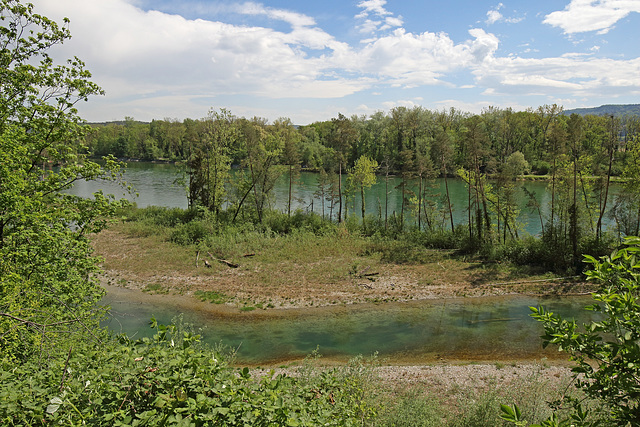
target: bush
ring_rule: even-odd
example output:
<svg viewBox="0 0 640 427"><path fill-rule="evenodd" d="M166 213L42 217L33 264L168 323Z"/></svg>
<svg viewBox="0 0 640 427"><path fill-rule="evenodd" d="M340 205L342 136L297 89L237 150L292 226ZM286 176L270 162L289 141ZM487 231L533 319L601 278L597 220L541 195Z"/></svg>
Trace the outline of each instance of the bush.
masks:
<svg viewBox="0 0 640 427"><path fill-rule="evenodd" d="M86 343L70 351L68 360L58 359L41 370L36 361L19 366L2 365L0 375L3 386L0 390L0 423L7 426L44 424L67 425L240 425L264 426L279 425L314 425L341 426L360 425L371 414L361 400L360 383L335 372L327 372L305 380L274 374L253 378L248 368L232 368L220 354L200 344L199 337L175 327L153 324L158 331L154 338L132 341L123 336L100 344Z"/></svg>
<svg viewBox="0 0 640 427"><path fill-rule="evenodd" d="M544 324L543 346L550 344L557 345L560 351L567 352L576 365L573 369L575 385L589 397L601 403L608 412L606 424L599 419L593 419L592 411L584 409L581 400L565 399L574 408L568 420L560 422L556 413L544 425L552 426L573 424L583 425L637 426L640 419L640 344L640 237L628 237L624 243L625 247L608 256L597 259L592 256L585 256L586 263L591 264L592 269L586 272L588 279L598 281L601 285L600 290L593 294L594 304L585 308L601 314L601 318L579 327L575 320L566 320L541 308L531 308L533 317ZM526 425L517 407L503 407L503 418L519 425Z"/></svg>
<svg viewBox="0 0 640 427"><path fill-rule="evenodd" d="M399 393L394 400L393 406L388 407L376 420L374 425L379 426L410 427L440 427L444 425L443 420L446 415L443 405L437 400L437 396L432 396L426 395L415 387Z"/></svg>
<svg viewBox="0 0 640 427"><path fill-rule="evenodd" d="M171 234L170 240L174 243L181 245L185 245L194 244L202 241L216 232L217 228L212 222L204 220L193 220L191 221L176 227Z"/></svg>
<svg viewBox="0 0 640 427"><path fill-rule="evenodd" d="M200 218L204 216L204 212L197 209L189 209L173 208L153 206L149 206L145 208L139 208L132 206L125 209L121 214L127 221L140 222L165 227L174 227L180 224L186 223L196 218Z"/></svg>
<svg viewBox="0 0 640 427"><path fill-rule="evenodd" d="M537 160L532 162L531 167L532 170L535 175L547 175L551 169L551 165L547 161Z"/></svg>
<svg viewBox="0 0 640 427"><path fill-rule="evenodd" d="M272 231L280 235L288 234L296 230L308 231L318 236L326 235L335 231L335 224L328 220L324 220L320 215L313 213L306 213L300 210L296 210L291 216L278 211L272 210L265 213L262 226L265 231Z"/></svg>

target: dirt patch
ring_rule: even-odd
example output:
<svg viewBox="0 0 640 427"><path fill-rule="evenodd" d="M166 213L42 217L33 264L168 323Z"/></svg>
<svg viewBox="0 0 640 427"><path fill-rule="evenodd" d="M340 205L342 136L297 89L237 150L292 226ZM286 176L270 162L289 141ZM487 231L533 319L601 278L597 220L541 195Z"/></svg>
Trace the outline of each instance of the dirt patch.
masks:
<svg viewBox="0 0 640 427"><path fill-rule="evenodd" d="M453 297L475 297L514 294L578 294L590 292L592 285L567 279L558 279L547 275L523 276L496 263L485 263L452 257L450 252L431 250L427 262L419 264L399 264L382 261L379 255L362 250L362 245L355 237L352 243L337 242L321 237L307 253L294 243L280 242L272 247L252 252L250 256L237 255L229 260L236 268L215 259L201 251L198 256L195 248L175 245L156 236L133 237L116 229L108 229L96 236L93 241L97 254L104 258L104 280L106 284L155 293L169 293L202 299L239 308L297 308L364 303L400 302ZM236 252L243 253L243 248L239 247ZM205 266L205 259L210 267Z"/></svg>

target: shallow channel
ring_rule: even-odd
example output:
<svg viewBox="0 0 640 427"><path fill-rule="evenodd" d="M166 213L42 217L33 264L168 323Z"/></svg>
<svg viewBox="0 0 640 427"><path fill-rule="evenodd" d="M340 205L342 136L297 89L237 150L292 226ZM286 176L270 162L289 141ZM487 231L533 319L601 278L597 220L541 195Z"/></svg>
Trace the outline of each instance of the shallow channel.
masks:
<svg viewBox="0 0 640 427"><path fill-rule="evenodd" d="M566 354L558 353L555 348L542 349L540 336L543 332L541 324L530 318L529 306L544 305L546 309L580 321L588 321L593 314L582 309L591 302L590 296L553 298L548 297L512 296L446 299L376 305L351 305L332 307L303 309L259 310L247 313L187 297L168 295L151 295L138 291L109 286L104 302L112 307L111 317L104 323L115 332L122 332L139 337L154 334L148 325L152 315L161 323L170 323L172 319L182 313L184 321L202 329L203 340L212 344L220 343L238 349L237 362L247 364L274 364L304 358L318 347L324 359L343 361L357 355L369 356L376 352L388 363L430 363L438 361L507 361L566 358Z"/></svg>

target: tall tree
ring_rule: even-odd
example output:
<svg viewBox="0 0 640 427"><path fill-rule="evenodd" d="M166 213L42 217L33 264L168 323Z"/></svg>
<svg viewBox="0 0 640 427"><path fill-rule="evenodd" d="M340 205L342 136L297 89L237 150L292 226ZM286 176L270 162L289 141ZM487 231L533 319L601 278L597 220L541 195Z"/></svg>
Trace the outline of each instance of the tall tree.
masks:
<svg viewBox="0 0 640 427"><path fill-rule="evenodd" d="M264 212L269 203L269 197L277 179L281 174L282 170L276 166L282 153L284 141L275 135L273 128L268 127L266 119L254 118L250 120L243 119L240 124L241 132L241 139L246 155L243 165L249 172L248 180L244 186L246 191L239 202L234 216L234 220L242 207L244 201L251 192L253 195L253 200L258 222L262 222Z"/></svg>
<svg viewBox="0 0 640 427"><path fill-rule="evenodd" d="M343 199L342 188L342 172L346 167L347 156L350 151L352 146L359 138L359 133L351 120L340 113L337 118L332 119L331 133L329 137L329 144L335 151L336 158L338 165L338 195L339 201L338 220L339 224L342 220Z"/></svg>
<svg viewBox="0 0 640 427"><path fill-rule="evenodd" d="M568 136L573 166L572 195L572 204L570 208L570 238L572 246L573 264L576 269L579 268L580 262L578 250L578 242L579 238L578 223L579 210L578 201L578 171L580 170L579 161L581 153L580 146L580 142L582 138L583 130L583 121L582 117L572 113L568 121Z"/></svg>
<svg viewBox="0 0 640 427"><path fill-rule="evenodd" d="M235 123L236 119L228 110L222 108L219 112L211 109L206 119L202 121L198 139L192 147L188 162L189 174L189 205L193 206L198 204L204 206L217 215L222 207L226 193L225 185L228 181L231 164L231 150L238 138L237 127Z"/></svg>
<svg viewBox="0 0 640 427"><path fill-rule="evenodd" d="M90 79L90 74L79 59L75 58L64 65L57 65L49 53L51 48L70 38L66 18L62 27L55 22L34 12L32 5L13 0L1 0L0 5L0 174L0 331L0 360L20 363L36 355L44 365L48 356L70 351L74 344L73 332L87 338L96 337L99 317L96 306L103 293L97 280L98 260L93 255L87 236L102 229L118 204L100 192L87 200L61 192L79 180L117 177L118 165L109 159L104 168L82 155L86 148L77 145L87 131L75 109L76 103L102 91Z"/></svg>
<svg viewBox="0 0 640 427"><path fill-rule="evenodd" d="M606 140L604 151L606 152L607 162L606 177L604 180L604 189L601 199L599 215L596 228L596 237L598 241L601 238L602 230L602 221L606 212L609 194L610 183L611 179L614 156L618 146L618 131L619 123L612 114L611 114L609 125L609 136Z"/></svg>
<svg viewBox="0 0 640 427"><path fill-rule="evenodd" d="M436 129L433 142L431 146L431 151L432 161L434 165L440 165L440 174L444 177L445 187L445 194L451 229L452 233L454 229L453 210L449 189L448 178L450 172L456 168L450 165L453 161L454 150L451 138L452 128L451 117L454 113L452 109L451 114L446 114L445 112L439 113L436 120L439 125Z"/></svg>
<svg viewBox="0 0 640 427"><path fill-rule="evenodd" d="M356 186L359 188L361 197L361 211L363 228L366 233L366 226L365 215L366 211L365 190L369 188L376 183L376 177L375 173L378 167L378 162L366 156L361 156L356 162L349 175L349 180L352 186Z"/></svg>
<svg viewBox="0 0 640 427"><path fill-rule="evenodd" d="M293 184L296 177L299 176L301 159L300 146L300 136L289 118L280 118L273 123L275 137L282 142L283 149L282 151L283 163L288 166L289 184L287 210L288 216L291 216L291 211L293 192Z"/></svg>
<svg viewBox="0 0 640 427"><path fill-rule="evenodd" d="M552 234L552 239L555 239L555 226L554 226L556 210L556 185L557 163L558 157L563 150L566 139L566 132L562 123L558 123L557 118L562 113L562 108L554 104L552 105L545 105L538 108L536 115L538 120L539 138L539 153L546 152L551 158L552 164L551 217L550 221L551 225L550 230Z"/></svg>

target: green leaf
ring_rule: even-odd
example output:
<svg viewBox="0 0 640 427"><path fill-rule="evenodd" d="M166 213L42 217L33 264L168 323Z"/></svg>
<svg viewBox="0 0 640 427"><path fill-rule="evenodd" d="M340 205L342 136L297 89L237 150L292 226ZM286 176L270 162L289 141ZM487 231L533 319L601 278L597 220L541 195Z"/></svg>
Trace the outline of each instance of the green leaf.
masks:
<svg viewBox="0 0 640 427"><path fill-rule="evenodd" d="M50 400L50 404L46 407L46 412L50 414L53 414L58 411L58 410L63 403L62 399L58 397L55 397Z"/></svg>

